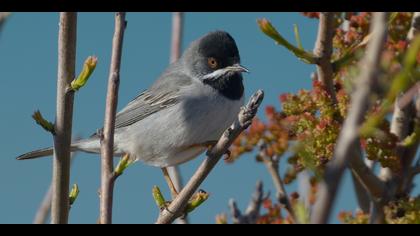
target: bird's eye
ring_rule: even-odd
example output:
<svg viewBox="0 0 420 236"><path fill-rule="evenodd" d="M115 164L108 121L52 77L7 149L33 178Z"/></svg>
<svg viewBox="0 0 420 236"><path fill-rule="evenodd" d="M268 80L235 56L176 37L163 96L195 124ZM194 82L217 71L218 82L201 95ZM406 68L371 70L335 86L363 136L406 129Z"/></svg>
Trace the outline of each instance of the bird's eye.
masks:
<svg viewBox="0 0 420 236"><path fill-rule="evenodd" d="M216 59L213 57L209 57L208 59L208 63L209 67L213 69L217 68L218 64Z"/></svg>

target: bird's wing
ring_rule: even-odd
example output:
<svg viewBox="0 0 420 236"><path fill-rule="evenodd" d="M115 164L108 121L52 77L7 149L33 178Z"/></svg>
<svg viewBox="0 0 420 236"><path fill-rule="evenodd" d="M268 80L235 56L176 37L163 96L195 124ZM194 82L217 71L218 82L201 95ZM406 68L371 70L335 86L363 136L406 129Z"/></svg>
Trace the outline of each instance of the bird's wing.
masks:
<svg viewBox="0 0 420 236"><path fill-rule="evenodd" d="M162 110L175 104L178 102L178 98L177 91L165 92L167 93L154 94L152 91L146 90L129 103L124 109L117 113L116 117L115 128L120 128L128 126L133 124L147 117L152 114Z"/></svg>
<svg viewBox="0 0 420 236"><path fill-rule="evenodd" d="M186 86L191 85L192 79L187 75L179 73L166 73L148 89L141 93L119 112L117 113L116 118L115 128L122 128L133 124L149 116L150 115L163 110L176 104L179 102L180 92L181 89Z"/></svg>

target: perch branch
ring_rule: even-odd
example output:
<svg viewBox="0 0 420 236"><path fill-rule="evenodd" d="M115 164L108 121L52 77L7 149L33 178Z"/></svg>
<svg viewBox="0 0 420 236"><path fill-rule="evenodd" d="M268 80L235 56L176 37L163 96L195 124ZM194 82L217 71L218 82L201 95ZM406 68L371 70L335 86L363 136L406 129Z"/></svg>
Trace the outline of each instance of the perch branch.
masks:
<svg viewBox="0 0 420 236"><path fill-rule="evenodd" d="M56 224L64 224L68 222L69 202L70 157L70 150L72 130L73 103L74 99L74 92L67 92L71 82L75 76L75 63L76 47L77 25L77 13L71 12L60 13L58 44L58 70L56 116L54 142L53 173L52 181L53 185L52 190L51 223Z"/></svg>
<svg viewBox="0 0 420 236"><path fill-rule="evenodd" d="M112 223L112 213L113 189L116 177L114 173L113 159L114 141L114 137L115 119L118 100L118 91L120 76L120 69L122 50L124 32L126 25L125 16L125 12L119 12L115 14L115 28L112 45L112 51L107 93L104 126L104 130L101 136L101 184L100 207L100 224L108 224Z"/></svg>
<svg viewBox="0 0 420 236"><path fill-rule="evenodd" d="M319 194L311 218L311 223L327 223L337 191L339 184L345 168L348 162L352 157L352 151L358 145L358 133L359 127L362 123L365 113L370 106L370 95L374 89L379 71L380 58L386 35L386 23L387 13L374 13L371 27L372 35L372 39L368 45L367 52L360 64L362 71L357 81L356 89L353 95L349 112L339 136L337 144L334 153L334 159L327 165L324 176L324 180L320 183L319 190Z"/></svg>
<svg viewBox="0 0 420 236"><path fill-rule="evenodd" d="M263 99L264 95L263 91L258 90L250 99L247 105L242 109L238 115L238 119L226 130L218 141L216 145L207 152L207 157L202 163L186 185L178 195L171 203L168 207L161 212L156 222L159 224L165 224L172 223L175 219L183 214L189 200L217 163L226 152L237 136L251 124L253 118L256 114L257 110Z"/></svg>

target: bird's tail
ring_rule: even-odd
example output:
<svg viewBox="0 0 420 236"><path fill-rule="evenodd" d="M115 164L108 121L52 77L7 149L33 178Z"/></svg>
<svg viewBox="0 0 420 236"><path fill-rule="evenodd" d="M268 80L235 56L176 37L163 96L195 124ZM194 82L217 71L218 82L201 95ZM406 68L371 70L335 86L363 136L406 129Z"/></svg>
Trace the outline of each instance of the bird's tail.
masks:
<svg viewBox="0 0 420 236"><path fill-rule="evenodd" d="M49 156L53 154L53 148L51 147L47 147L49 148L45 148L37 150L32 151L21 155L16 158L18 160L22 160L33 159L42 157Z"/></svg>
<svg viewBox="0 0 420 236"><path fill-rule="evenodd" d="M86 139L77 141L71 144L71 152L80 151L78 150L90 153L99 153L100 151L100 142L98 138L94 137ZM16 158L18 160L25 160L32 159L49 156L53 155L53 147L48 147L46 148L40 149L29 152L21 155Z"/></svg>

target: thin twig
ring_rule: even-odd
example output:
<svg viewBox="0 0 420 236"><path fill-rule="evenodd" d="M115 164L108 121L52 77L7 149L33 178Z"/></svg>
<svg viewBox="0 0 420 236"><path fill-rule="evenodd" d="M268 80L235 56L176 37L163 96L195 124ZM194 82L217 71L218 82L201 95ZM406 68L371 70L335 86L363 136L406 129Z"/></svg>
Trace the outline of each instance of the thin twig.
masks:
<svg viewBox="0 0 420 236"><path fill-rule="evenodd" d="M207 156L187 184L169 206L161 212L156 222L159 224L166 224L171 223L178 217L184 213L188 201L217 163L226 152L237 136L250 125L263 99L264 95L263 91L258 90L250 99L246 106L242 108L238 115L238 119L233 123L231 127L226 130L213 148L207 152Z"/></svg>
<svg viewBox="0 0 420 236"><path fill-rule="evenodd" d="M337 13L331 12L322 12L320 15L319 22L318 33L314 51L315 56L318 58L317 63L317 67L318 77L323 83L327 92L330 96L333 104L337 104L337 100L333 82L333 69L331 61L331 57L333 49L334 24L334 15Z"/></svg>
<svg viewBox="0 0 420 236"><path fill-rule="evenodd" d="M282 204L285 208L289 214L294 223L295 221L296 223L296 219L294 211L289 198L285 189L284 184L280 176L279 169L279 161L278 157L271 157L267 156L265 151L264 148L265 148L263 142L258 145L260 146L260 150L259 155L262 159L267 168L268 171L271 176L277 192L277 198L280 204Z"/></svg>
<svg viewBox="0 0 420 236"><path fill-rule="evenodd" d="M181 55L182 36L183 34L183 25L184 13L180 12L174 12L172 18L172 31L171 46L171 50L170 63L172 63L176 61Z"/></svg>
<svg viewBox="0 0 420 236"><path fill-rule="evenodd" d="M259 180L256 185L256 188L246 210L245 214L243 214L237 206L237 205L234 199L229 200L229 205L231 212L234 225L235 224L254 224L257 222L258 218L260 215L260 211L262 204L265 199L264 196L263 187L263 183Z"/></svg>
<svg viewBox="0 0 420 236"><path fill-rule="evenodd" d="M63 224L68 222L69 202L70 157L70 150L72 130L73 103L74 97L74 93L68 90L71 82L75 76L76 34L77 36L77 13L71 12L60 13L58 45L58 70L57 93L57 101L54 143L53 174L52 180L53 186L51 217L51 223L56 224Z"/></svg>
<svg viewBox="0 0 420 236"><path fill-rule="evenodd" d="M115 14L115 29L113 39L111 60L108 84L108 88L106 102L106 107L104 123L104 130L101 136L101 184L100 207L100 224L108 224L112 223L112 213L113 193L113 189L116 177L114 170L113 160L114 140L114 135L115 119L118 100L118 90L120 78L120 69L122 50L124 32L126 25L125 16L125 12L119 12Z"/></svg>
<svg viewBox="0 0 420 236"><path fill-rule="evenodd" d="M181 54L181 49L183 30L183 23L184 13L180 12L174 12L172 15L172 29L171 48L170 63L173 63L178 60ZM178 192L182 189L183 185L182 176L180 170L178 166L167 167L168 172L172 180L175 187ZM178 224L188 224L188 220L187 216L176 219ZM173 198L176 196L172 196Z"/></svg>
<svg viewBox="0 0 420 236"><path fill-rule="evenodd" d="M333 160L327 166L325 172L324 179L319 186L319 194L311 218L312 223L327 223L332 208L339 184L345 168L348 162L352 157L352 151L358 144L358 130L371 103L369 98L371 93L374 89L379 71L380 58L386 35L386 25L387 13L374 13L371 26L372 38L368 46L366 55L361 62L360 67L362 70L357 82L356 88L352 98L349 112L339 136L337 144L335 148Z"/></svg>
<svg viewBox="0 0 420 236"><path fill-rule="evenodd" d="M47 221L49 215L50 215L52 196L52 184L51 184L48 189L44 196L44 197L36 213L35 217L33 221L33 224L45 224Z"/></svg>
<svg viewBox="0 0 420 236"><path fill-rule="evenodd" d="M43 199L37 211L33 221L33 224L45 224L51 212L52 194L52 185L53 187L52 181L46 193L45 194ZM71 154L70 160L71 158L71 165L73 161L75 154L73 151Z"/></svg>

